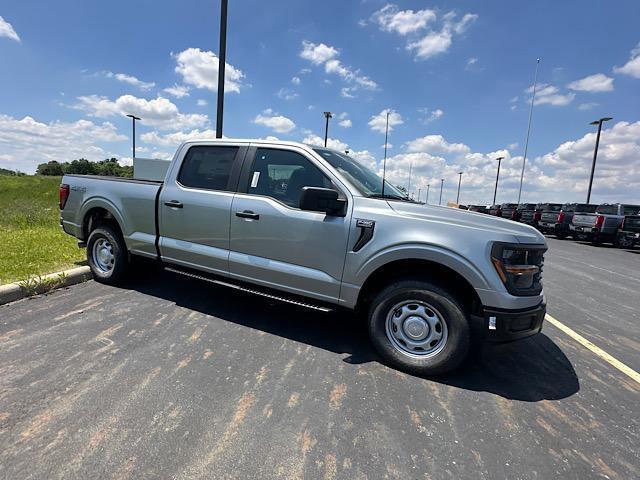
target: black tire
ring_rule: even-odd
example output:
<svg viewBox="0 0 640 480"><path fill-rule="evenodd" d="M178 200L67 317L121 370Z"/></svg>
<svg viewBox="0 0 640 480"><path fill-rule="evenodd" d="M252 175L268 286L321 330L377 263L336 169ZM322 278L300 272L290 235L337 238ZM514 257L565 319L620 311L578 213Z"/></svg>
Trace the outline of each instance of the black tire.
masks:
<svg viewBox="0 0 640 480"><path fill-rule="evenodd" d="M119 284L124 278L129 266L129 261L126 246L120 234L111 227L107 225L96 227L90 234L87 243L87 260L95 280L99 282L111 285ZM97 257L96 246L98 242L111 252L112 262L106 262L104 258ZM111 268L104 268L107 263L111 264Z"/></svg>
<svg viewBox="0 0 640 480"><path fill-rule="evenodd" d="M387 363L394 367L412 374L423 376L439 375L454 370L466 357L470 347L470 329L465 311L457 299L445 290L427 282L414 280L402 280L393 283L381 291L370 304L368 319L368 327L370 339L374 347ZM393 340L394 336L393 332L387 333L387 319L403 302L407 303L406 307L411 308L413 302L425 304L428 310L433 310L444 323L443 330L446 326L446 340L431 353L426 352L415 354L405 351L397 340Z"/></svg>

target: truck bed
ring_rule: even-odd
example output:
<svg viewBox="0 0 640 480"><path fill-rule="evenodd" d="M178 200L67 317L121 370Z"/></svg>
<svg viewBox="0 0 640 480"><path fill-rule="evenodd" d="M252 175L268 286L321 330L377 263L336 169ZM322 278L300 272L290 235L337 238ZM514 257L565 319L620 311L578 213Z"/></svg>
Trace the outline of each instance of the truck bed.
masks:
<svg viewBox="0 0 640 480"><path fill-rule="evenodd" d="M86 242L84 227L93 209L105 209L112 213L122 227L124 239L129 250L133 253L149 257L157 257L156 245L157 205L158 195L163 185L162 181L143 180L128 178L91 175L65 175L60 183L69 185L70 193L65 208L61 212L61 224L64 231Z"/></svg>

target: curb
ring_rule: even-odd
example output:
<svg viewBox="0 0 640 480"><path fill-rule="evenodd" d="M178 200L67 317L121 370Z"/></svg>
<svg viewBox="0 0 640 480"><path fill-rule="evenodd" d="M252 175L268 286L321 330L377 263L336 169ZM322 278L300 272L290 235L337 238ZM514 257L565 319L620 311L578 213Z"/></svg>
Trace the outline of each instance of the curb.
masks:
<svg viewBox="0 0 640 480"><path fill-rule="evenodd" d="M24 282L18 282L0 286L0 305L19 300L23 298L37 294L44 293L55 289L72 285L86 281L92 278L91 272L89 266L82 266L71 269L41 276L40 279L43 281L56 281L57 283L44 288L36 288L36 291L30 291L24 287Z"/></svg>

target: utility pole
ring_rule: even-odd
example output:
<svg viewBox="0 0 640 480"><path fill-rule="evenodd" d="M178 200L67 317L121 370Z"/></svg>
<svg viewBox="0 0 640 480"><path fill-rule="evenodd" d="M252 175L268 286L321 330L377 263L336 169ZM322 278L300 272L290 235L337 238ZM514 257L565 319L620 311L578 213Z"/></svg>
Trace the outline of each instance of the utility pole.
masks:
<svg viewBox="0 0 640 480"><path fill-rule="evenodd" d="M325 128L324 145L325 149L327 147L328 133L329 119L332 118L332 113L327 111L323 113L326 119Z"/></svg>
<svg viewBox="0 0 640 480"><path fill-rule="evenodd" d="M385 139L384 150L383 171L382 188L382 197L384 197L385 185L386 169L387 147L388 138L389 118L390 110L388 109L387 108L386 117Z"/></svg>
<svg viewBox="0 0 640 480"><path fill-rule="evenodd" d="M499 157L495 159L498 161L498 167L497 171L496 182L494 192L493 204L491 205L496 205L496 200L498 184L500 169L501 161L505 158L503 157Z"/></svg>
<svg viewBox="0 0 640 480"><path fill-rule="evenodd" d="M533 93L531 101L529 116L527 132L523 159L521 175L519 191L518 196L518 206L520 203L523 183L523 179L526 161L527 155L530 132L532 120L532 116L535 97L536 93L538 73L538 70L540 62L540 58L537 59L535 74L534 78Z"/></svg>
<svg viewBox="0 0 640 480"><path fill-rule="evenodd" d="M441 179L440 198L439 196L439 205L441 205L442 197L443 187L444 179Z"/></svg>
<svg viewBox="0 0 640 480"><path fill-rule="evenodd" d="M592 122L591 121L590 125L598 125L597 135L596 140L594 151L592 166L590 176L588 191L587 200L587 204L589 204L590 200L595 169L597 156L601 134L602 124L607 121L612 120L612 117L604 117Z"/></svg>
<svg viewBox="0 0 640 480"><path fill-rule="evenodd" d="M462 172L458 172L459 176L459 182L458 186L457 197L456 204L459 204L460 190L461 184L461 180L463 172L461 171Z"/></svg>
<svg viewBox="0 0 640 480"><path fill-rule="evenodd" d="M125 116L132 118L132 158L135 159L135 154L136 146L135 148L136 132L136 127L135 129L136 123L135 125L136 120L141 120L141 118L136 116L132 114L128 114Z"/></svg>
<svg viewBox="0 0 640 480"><path fill-rule="evenodd" d="M428 205L429 194L430 188L430 184L427 184L427 188L426 199L425 203Z"/></svg>
<svg viewBox="0 0 640 480"><path fill-rule="evenodd" d="M216 138L222 138L223 134L223 122L224 100L224 93L226 58L226 47L227 25L227 12L228 0L221 0L220 29L219 52L217 102L216 134Z"/></svg>

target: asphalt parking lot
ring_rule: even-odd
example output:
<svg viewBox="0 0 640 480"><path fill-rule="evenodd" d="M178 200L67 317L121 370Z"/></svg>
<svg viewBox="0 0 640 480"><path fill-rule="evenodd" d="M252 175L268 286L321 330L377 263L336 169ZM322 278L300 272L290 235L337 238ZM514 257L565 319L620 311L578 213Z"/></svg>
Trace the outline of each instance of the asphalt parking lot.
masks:
<svg viewBox="0 0 640 480"><path fill-rule="evenodd" d="M456 373L437 379L416 378L381 365L368 345L363 325L343 313L322 314L278 304L169 274L131 281L127 289L108 287L92 281L42 296L0 307L0 478L505 478L534 479L637 478L640 467L640 384L547 321L542 334L525 341L485 348L480 357ZM635 371L640 370L640 250L627 251L551 239L545 267L545 289L551 315Z"/></svg>

